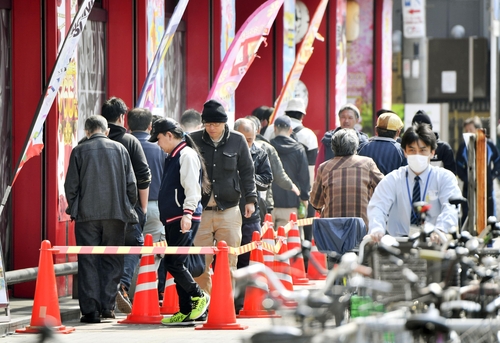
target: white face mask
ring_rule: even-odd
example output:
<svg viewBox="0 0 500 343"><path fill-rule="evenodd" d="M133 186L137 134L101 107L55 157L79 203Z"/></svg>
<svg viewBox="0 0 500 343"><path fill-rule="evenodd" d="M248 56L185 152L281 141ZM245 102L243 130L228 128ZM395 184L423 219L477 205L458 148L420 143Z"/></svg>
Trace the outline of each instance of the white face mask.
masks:
<svg viewBox="0 0 500 343"><path fill-rule="evenodd" d="M408 155L407 158L408 164L411 169L414 173L419 174L425 170L429 164L429 156L428 156L416 154L414 155Z"/></svg>

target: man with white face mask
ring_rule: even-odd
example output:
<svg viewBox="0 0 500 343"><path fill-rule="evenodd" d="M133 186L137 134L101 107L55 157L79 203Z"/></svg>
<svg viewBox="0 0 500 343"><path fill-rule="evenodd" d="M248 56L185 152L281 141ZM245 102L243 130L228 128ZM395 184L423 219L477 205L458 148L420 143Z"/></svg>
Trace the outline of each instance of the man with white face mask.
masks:
<svg viewBox="0 0 500 343"><path fill-rule="evenodd" d="M409 235L410 224L416 224L417 215L414 211L412 204L417 201L423 201L431 205L431 209L427 212L425 226L447 232L451 227L459 225L456 210L449 202L449 198L462 196L455 175L448 170L430 165L430 159L434 155L437 144L435 135L428 124L420 124L408 128L402 138L401 144L408 162L408 166L404 166L387 174L377 186L369 203L367 211L369 222L369 232L376 241L383 235L387 234L398 237Z"/></svg>

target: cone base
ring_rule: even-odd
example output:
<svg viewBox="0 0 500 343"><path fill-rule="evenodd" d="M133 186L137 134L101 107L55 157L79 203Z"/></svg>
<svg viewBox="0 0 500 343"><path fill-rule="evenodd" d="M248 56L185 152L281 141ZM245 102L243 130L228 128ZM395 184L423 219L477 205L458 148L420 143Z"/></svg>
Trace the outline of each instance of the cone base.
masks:
<svg viewBox="0 0 500 343"><path fill-rule="evenodd" d="M26 326L25 328L17 329L14 331L17 333L25 333L36 334L40 333L43 328L36 326ZM75 329L74 327L70 327L62 326L63 325L52 328L50 329L52 329L54 333L68 334L76 330Z"/></svg>
<svg viewBox="0 0 500 343"><path fill-rule="evenodd" d="M298 279L293 279L293 285L314 285L314 282L309 282L311 281L307 278L296 278Z"/></svg>
<svg viewBox="0 0 500 343"><path fill-rule="evenodd" d="M169 307L163 308L164 307L160 308L160 313L163 315L171 315L176 313L180 311L180 308L178 307Z"/></svg>
<svg viewBox="0 0 500 343"><path fill-rule="evenodd" d="M248 326L246 325L242 325L238 323L217 324L206 323L206 324L201 325L195 327L195 330L244 330L248 328Z"/></svg>
<svg viewBox="0 0 500 343"><path fill-rule="evenodd" d="M311 280L315 280L317 281L322 280L326 280L326 276L322 275L313 276L309 275L308 274L308 278Z"/></svg>
<svg viewBox="0 0 500 343"><path fill-rule="evenodd" d="M118 323L123 324L156 324L160 325L161 321L164 317L161 315L154 315L150 316L140 315L136 315L130 314L132 315L128 315L126 319L118 321Z"/></svg>
<svg viewBox="0 0 500 343"><path fill-rule="evenodd" d="M275 311L257 310L240 310L239 314L235 317L240 318L281 318L281 315L277 315Z"/></svg>

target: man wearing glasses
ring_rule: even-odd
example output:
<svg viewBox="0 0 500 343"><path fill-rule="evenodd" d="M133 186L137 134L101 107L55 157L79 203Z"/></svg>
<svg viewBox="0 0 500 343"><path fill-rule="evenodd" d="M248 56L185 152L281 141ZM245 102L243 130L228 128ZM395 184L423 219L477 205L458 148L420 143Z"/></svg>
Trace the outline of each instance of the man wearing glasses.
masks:
<svg viewBox="0 0 500 343"><path fill-rule="evenodd" d="M254 166L245 138L241 133L229 129L226 123L228 118L222 105L214 100L209 100L205 104L201 115L204 129L189 134L198 147L204 159L212 190L207 194L202 194L202 202L203 210L200 226L194 241L195 246L210 246L223 239L230 247L239 247L241 242L241 236L242 214L248 219L254 211L257 198L256 187L254 179ZM204 291L211 293L212 286L209 271L214 255L206 255L206 265L204 273L195 280ZM237 256L229 255L230 267L236 270ZM245 208L245 213L241 213L239 207L240 198L244 198L246 203Z"/></svg>

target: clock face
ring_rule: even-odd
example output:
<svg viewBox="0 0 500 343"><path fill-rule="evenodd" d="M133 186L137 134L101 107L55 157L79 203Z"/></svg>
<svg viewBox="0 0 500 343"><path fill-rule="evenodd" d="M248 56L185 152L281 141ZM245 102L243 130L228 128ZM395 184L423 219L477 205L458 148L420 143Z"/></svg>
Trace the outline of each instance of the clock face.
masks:
<svg viewBox="0 0 500 343"><path fill-rule="evenodd" d="M295 10L295 43L297 44L301 42L307 32L308 26L309 28L310 18L308 9L302 1L296 1Z"/></svg>
<svg viewBox="0 0 500 343"><path fill-rule="evenodd" d="M305 106L306 109L308 105L308 90L306 85L300 80L298 80L294 90L294 98L299 98L303 99Z"/></svg>

